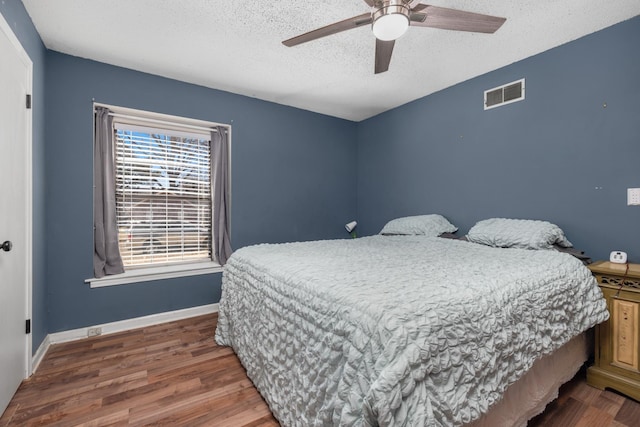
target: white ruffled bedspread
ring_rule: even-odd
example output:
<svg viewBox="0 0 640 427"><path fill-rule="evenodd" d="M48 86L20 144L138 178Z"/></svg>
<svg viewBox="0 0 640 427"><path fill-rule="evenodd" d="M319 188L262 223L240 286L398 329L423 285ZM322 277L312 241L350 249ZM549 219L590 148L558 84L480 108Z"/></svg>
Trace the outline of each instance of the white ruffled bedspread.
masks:
<svg viewBox="0 0 640 427"><path fill-rule="evenodd" d="M543 355L553 352L573 337L608 318L605 301L590 271L574 256L549 250L499 249L457 240L412 236L377 236L355 239L251 246L236 251L225 265L216 338L217 343L232 347L278 420L285 426L458 426L478 418Z"/></svg>

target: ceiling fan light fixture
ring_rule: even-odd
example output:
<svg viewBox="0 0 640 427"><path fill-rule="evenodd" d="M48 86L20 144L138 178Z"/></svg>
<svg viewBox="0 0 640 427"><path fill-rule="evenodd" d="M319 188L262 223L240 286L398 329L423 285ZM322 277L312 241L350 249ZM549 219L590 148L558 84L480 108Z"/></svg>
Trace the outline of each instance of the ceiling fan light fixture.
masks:
<svg viewBox="0 0 640 427"><path fill-rule="evenodd" d="M386 2L377 10L373 14L372 30L375 37L380 40L385 41L395 40L404 35L408 28L410 23L409 16L410 10L402 0L394 0Z"/></svg>

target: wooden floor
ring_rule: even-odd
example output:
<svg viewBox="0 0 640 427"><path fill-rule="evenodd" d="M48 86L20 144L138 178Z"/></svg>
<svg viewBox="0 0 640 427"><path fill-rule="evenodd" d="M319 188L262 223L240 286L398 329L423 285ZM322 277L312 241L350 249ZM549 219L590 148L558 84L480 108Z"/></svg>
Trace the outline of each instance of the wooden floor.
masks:
<svg viewBox="0 0 640 427"><path fill-rule="evenodd" d="M528 427L640 427L640 403L608 390L602 391L586 384L586 371L582 370L572 380L561 387L558 398L547 406L545 412L529 422Z"/></svg>
<svg viewBox="0 0 640 427"><path fill-rule="evenodd" d="M266 404L253 386L231 348L217 346L213 339L217 318L214 314L180 321L53 346L49 350L34 375L22 384L0 421L0 426L105 426L109 425L228 426L278 426Z"/></svg>
<svg viewBox="0 0 640 427"><path fill-rule="evenodd" d="M34 375L23 383L0 420L0 426L118 426L122 425L217 426L279 426L264 401L248 379L239 361L230 349L217 346L213 339L217 315L208 315L170 323L52 346ZM602 392L587 385L582 372L561 389L560 397L542 414L530 422L529 426L640 427L640 404L608 391Z"/></svg>

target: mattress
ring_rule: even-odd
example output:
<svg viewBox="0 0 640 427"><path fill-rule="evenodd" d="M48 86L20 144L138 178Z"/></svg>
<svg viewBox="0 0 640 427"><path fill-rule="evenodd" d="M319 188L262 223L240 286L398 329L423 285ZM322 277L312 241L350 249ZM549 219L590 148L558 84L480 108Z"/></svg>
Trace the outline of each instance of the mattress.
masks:
<svg viewBox="0 0 640 427"><path fill-rule="evenodd" d="M462 241L414 236L376 236L356 239L253 246L237 250L225 265L216 340L220 345L231 345L278 420L285 426L311 426L344 425L352 426L397 425L454 426L472 423L503 398L504 392L542 358L554 352L575 337L608 317L605 302L594 278L579 260L569 255L550 250L498 249Z"/></svg>

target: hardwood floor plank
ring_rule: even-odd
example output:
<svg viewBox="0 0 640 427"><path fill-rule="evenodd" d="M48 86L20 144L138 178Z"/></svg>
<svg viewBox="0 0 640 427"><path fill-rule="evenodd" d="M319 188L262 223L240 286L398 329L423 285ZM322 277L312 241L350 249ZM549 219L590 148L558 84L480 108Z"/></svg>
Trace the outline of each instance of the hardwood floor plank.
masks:
<svg viewBox="0 0 640 427"><path fill-rule="evenodd" d="M571 397L587 405L593 404L601 395L602 391L590 386L584 382L576 383L576 385L571 391Z"/></svg>
<svg viewBox="0 0 640 427"><path fill-rule="evenodd" d="M238 413L230 417L222 419L216 420L216 424L220 427L229 427L244 426L262 418L271 413L266 406L257 404ZM205 426L212 425L208 419L205 423L202 423L198 426Z"/></svg>
<svg viewBox="0 0 640 427"><path fill-rule="evenodd" d="M622 405L619 411L615 417L615 421L619 422L628 426L640 426L640 403L637 402L630 399L626 399Z"/></svg>
<svg viewBox="0 0 640 427"><path fill-rule="evenodd" d="M249 423L244 425L243 427L278 427L281 425L276 421L274 420L270 412L268 415L266 415L261 418Z"/></svg>
<svg viewBox="0 0 640 427"><path fill-rule="evenodd" d="M123 409L119 411L106 411L101 409L100 410L72 420L62 420L52 425L52 427L65 427L69 426L86 427L90 426L101 427L107 425L127 425L129 413L128 409Z"/></svg>
<svg viewBox="0 0 640 427"><path fill-rule="evenodd" d="M600 393L600 396L591 404L595 407L605 411L614 416L617 414L625 400L624 397L615 393L606 390Z"/></svg>
<svg viewBox="0 0 640 427"><path fill-rule="evenodd" d="M159 366L149 371L149 377L151 382L164 380L163 379L177 375L181 372L189 371L198 365L207 364L208 362L215 361L223 364L227 362L229 359L224 357L233 355L233 350L229 348L219 347L218 349L203 354L199 356L186 358L176 363L172 363L166 366Z"/></svg>
<svg viewBox="0 0 640 427"><path fill-rule="evenodd" d="M130 425L144 425L154 423L172 415L174 413L183 410L187 410L202 405L209 405L217 398L227 395L231 395L245 388L253 387L251 383L247 378L241 381L219 388L191 395L181 396L177 396L171 400L167 399L161 399L139 407L135 407L131 409L130 418Z"/></svg>
<svg viewBox="0 0 640 427"><path fill-rule="evenodd" d="M634 426L629 426L625 424L620 423L615 420L613 420L609 425L608 427L636 427Z"/></svg>
<svg viewBox="0 0 640 427"><path fill-rule="evenodd" d="M148 381L143 371L135 375L130 375L107 381L96 384L92 384L81 387L56 391L56 393L39 393L28 395L25 394L16 396L16 401L22 402L21 407L22 411L35 406L41 406L61 401L67 401L75 396L82 395L85 399L101 398L108 397L147 385ZM103 389L108 388L108 390Z"/></svg>
<svg viewBox="0 0 640 427"><path fill-rule="evenodd" d="M45 356L36 374L22 384L0 420L0 427L63 426L138 426L147 425L170 426L275 427L279 426L263 399L247 377L242 365L230 348L218 346L213 339L218 319L214 314L61 344L54 345ZM588 386L582 371L571 381L562 387L558 399L548 406L544 413L532 420L528 427L639 427L640 404L614 392L597 390Z"/></svg>
<svg viewBox="0 0 640 427"><path fill-rule="evenodd" d="M61 423L66 423L68 418L72 418L86 414L90 414L93 416L95 410L101 409L101 399L93 399L88 401L73 400L68 402L56 402L44 405L37 405L23 411L21 410L14 415L11 425L22 426L51 426Z"/></svg>
<svg viewBox="0 0 640 427"><path fill-rule="evenodd" d="M107 375L99 375L99 373L89 376L73 376L71 373L67 380L48 383L37 383L31 384L28 382L22 384L14 398L19 402L23 402L36 399L46 393L50 399L55 399L56 395L68 393L73 394L82 389L87 390L97 388L107 389L105 393L113 386L116 386L125 382L140 379L147 380L147 371L136 367L136 370L124 370L120 372L113 372Z"/></svg>
<svg viewBox="0 0 640 427"><path fill-rule="evenodd" d="M542 425L550 427L557 427L576 426L578 422L582 417L588 408L588 406L581 402L570 397L557 411L554 416L550 418Z"/></svg>
<svg viewBox="0 0 640 427"><path fill-rule="evenodd" d="M582 417L578 421L575 425L575 427L586 427L605 426L609 426L613 420L613 415L605 411L599 409L593 406L589 406L586 410Z"/></svg>
<svg viewBox="0 0 640 427"><path fill-rule="evenodd" d="M4 415L3 413L0 417L0 427L7 427L11 421L14 415L18 409L19 408L19 404L13 400L12 400L8 406L5 410Z"/></svg>
<svg viewBox="0 0 640 427"><path fill-rule="evenodd" d="M201 390L201 383L198 377L181 382L167 383L148 383L139 387L118 393L112 394L103 398L102 402L104 407L111 406L115 406L119 405L129 407L147 404L156 400L164 398L189 391Z"/></svg>
<svg viewBox="0 0 640 427"><path fill-rule="evenodd" d="M226 395L213 400L207 404L192 408L177 411L165 418L161 421L170 425L186 425L190 426L203 425L217 425L225 419L245 411L247 407L254 405L261 406L265 406L261 399L253 388L245 388L231 395ZM244 402L238 406L237 402Z"/></svg>

